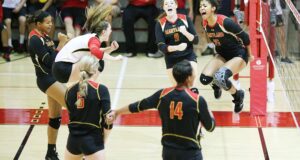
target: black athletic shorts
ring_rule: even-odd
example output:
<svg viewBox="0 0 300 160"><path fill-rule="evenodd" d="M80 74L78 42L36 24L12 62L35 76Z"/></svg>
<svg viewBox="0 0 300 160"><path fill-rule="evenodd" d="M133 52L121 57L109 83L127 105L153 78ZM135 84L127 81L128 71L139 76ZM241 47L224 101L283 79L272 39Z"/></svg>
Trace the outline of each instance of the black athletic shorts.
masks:
<svg viewBox="0 0 300 160"><path fill-rule="evenodd" d="M73 63L67 62L54 62L52 68L52 72L56 80L62 83L67 83L70 77L72 70Z"/></svg>
<svg viewBox="0 0 300 160"><path fill-rule="evenodd" d="M67 148L69 152L75 155L81 155L79 154L89 155L97 152L104 149L104 143L103 138L99 132L92 132L92 133L82 136L76 136L69 134L67 142Z"/></svg>
<svg viewBox="0 0 300 160"><path fill-rule="evenodd" d="M219 55L223 57L226 61L228 61L235 57L241 57L246 63L247 65L248 61L248 54L246 49L239 49L236 51L231 52L233 53L224 53L226 54L222 53L218 53Z"/></svg>
<svg viewBox="0 0 300 160"><path fill-rule="evenodd" d="M9 8L7 8L3 7L3 20L7 19L7 18L11 19L16 18L16 19L21 16L25 16L26 14L26 8L24 7L22 7L18 13L13 13L13 9Z"/></svg>
<svg viewBox="0 0 300 160"><path fill-rule="evenodd" d="M173 68L173 66L177 63L183 61L181 60L185 60L197 62L197 57L194 53L181 57L171 57L165 56L165 61L167 70L168 69Z"/></svg>
<svg viewBox="0 0 300 160"><path fill-rule="evenodd" d="M53 84L57 81L56 80L53 76L54 75L46 75L44 76L37 76L37 80L36 80L38 88L43 92L46 93L47 89Z"/></svg>
<svg viewBox="0 0 300 160"><path fill-rule="evenodd" d="M167 147L163 147L163 151L162 154L163 160L201 160L203 159L201 150L183 150L175 149Z"/></svg>
<svg viewBox="0 0 300 160"><path fill-rule="evenodd" d="M85 9L86 8L67 7L69 8L63 8L61 11L61 17L63 21L67 17L71 17L73 21L73 25L75 26L79 26L78 25L82 28L83 27L86 20Z"/></svg>

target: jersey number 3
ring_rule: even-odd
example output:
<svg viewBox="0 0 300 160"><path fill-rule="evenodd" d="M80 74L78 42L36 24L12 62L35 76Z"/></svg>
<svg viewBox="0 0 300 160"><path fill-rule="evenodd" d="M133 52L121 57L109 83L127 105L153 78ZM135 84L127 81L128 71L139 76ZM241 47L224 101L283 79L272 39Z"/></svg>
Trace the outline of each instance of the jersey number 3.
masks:
<svg viewBox="0 0 300 160"><path fill-rule="evenodd" d="M79 95L81 94L77 93L77 99L80 100L80 103L77 107L77 109L83 109L84 107L84 98Z"/></svg>
<svg viewBox="0 0 300 160"><path fill-rule="evenodd" d="M178 102L175 107L175 102L173 101L171 101L170 106L170 119L174 119L174 116L177 116L178 120L182 120L183 115L182 106L182 102Z"/></svg>

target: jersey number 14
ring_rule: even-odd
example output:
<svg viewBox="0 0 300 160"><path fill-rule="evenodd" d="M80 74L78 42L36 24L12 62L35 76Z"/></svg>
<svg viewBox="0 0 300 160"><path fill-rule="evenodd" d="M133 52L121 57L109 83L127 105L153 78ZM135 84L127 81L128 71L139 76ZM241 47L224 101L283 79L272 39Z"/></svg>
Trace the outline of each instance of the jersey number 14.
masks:
<svg viewBox="0 0 300 160"><path fill-rule="evenodd" d="M174 119L175 116L177 116L178 120L182 120L183 114L182 106L182 102L178 102L175 107L175 102L173 101L171 101L170 106L170 119Z"/></svg>

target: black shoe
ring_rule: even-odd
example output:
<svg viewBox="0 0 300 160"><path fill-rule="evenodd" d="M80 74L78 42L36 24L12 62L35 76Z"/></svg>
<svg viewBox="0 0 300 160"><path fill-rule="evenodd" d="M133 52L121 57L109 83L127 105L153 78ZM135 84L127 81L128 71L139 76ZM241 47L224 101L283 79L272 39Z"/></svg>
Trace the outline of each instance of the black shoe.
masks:
<svg viewBox="0 0 300 160"><path fill-rule="evenodd" d="M288 63L294 63L287 57L285 58L281 58L281 62Z"/></svg>
<svg viewBox="0 0 300 160"><path fill-rule="evenodd" d="M207 47L206 50L201 53L202 56L211 55L215 54L214 53L214 49L209 47Z"/></svg>
<svg viewBox="0 0 300 160"><path fill-rule="evenodd" d="M10 54L6 53L5 53L1 56L8 62L10 62L11 61L10 56Z"/></svg>
<svg viewBox="0 0 300 160"><path fill-rule="evenodd" d="M214 96L217 100L218 99L221 97L222 93L222 89L218 86L215 84L213 84L212 87L214 91Z"/></svg>
<svg viewBox="0 0 300 160"><path fill-rule="evenodd" d="M237 113L241 112L243 108L244 102L243 104L244 98L244 94L245 94L243 90L237 90L233 101L231 101L235 104L234 108L234 112Z"/></svg>
<svg viewBox="0 0 300 160"><path fill-rule="evenodd" d="M196 88L191 88L190 90L194 93L199 94L199 90Z"/></svg>
<svg viewBox="0 0 300 160"><path fill-rule="evenodd" d="M50 152L48 151L45 157L45 160L59 160L58 155L59 154L55 151Z"/></svg>
<svg viewBox="0 0 300 160"><path fill-rule="evenodd" d="M124 56L129 57L135 57L136 55L137 54L133 53L129 52L131 53L125 53Z"/></svg>

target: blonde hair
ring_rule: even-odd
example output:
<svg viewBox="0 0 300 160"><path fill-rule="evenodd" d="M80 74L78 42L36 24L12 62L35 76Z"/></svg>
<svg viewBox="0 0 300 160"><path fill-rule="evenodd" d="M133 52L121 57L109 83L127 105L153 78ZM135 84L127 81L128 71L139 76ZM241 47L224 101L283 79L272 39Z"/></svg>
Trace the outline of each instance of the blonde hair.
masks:
<svg viewBox="0 0 300 160"><path fill-rule="evenodd" d="M94 5L89 7L87 10L86 15L86 22L84 26L88 31L95 33L100 33L107 28L109 23L108 24L107 19L110 15L112 11L112 6L103 2L98 5Z"/></svg>
<svg viewBox="0 0 300 160"><path fill-rule="evenodd" d="M80 75L79 86L79 91L78 91L80 96L75 103L75 105L79 107L82 102L83 99L82 98L86 97L88 93L88 79L92 77L97 72L99 65L98 61L94 56L88 55L83 57L82 57L79 62Z"/></svg>

